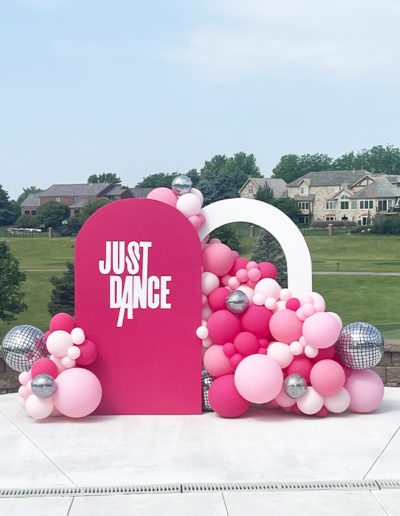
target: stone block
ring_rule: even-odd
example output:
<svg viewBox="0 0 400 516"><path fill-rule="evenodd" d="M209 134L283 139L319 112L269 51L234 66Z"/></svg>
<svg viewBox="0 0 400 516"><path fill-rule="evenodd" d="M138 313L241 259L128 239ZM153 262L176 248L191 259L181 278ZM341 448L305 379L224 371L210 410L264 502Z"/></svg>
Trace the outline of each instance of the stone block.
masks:
<svg viewBox="0 0 400 516"><path fill-rule="evenodd" d="M386 379L389 384L390 381L390 383L394 382L400 384L400 366L388 366L386 369Z"/></svg>
<svg viewBox="0 0 400 516"><path fill-rule="evenodd" d="M0 374L0 389L8 389L6 390L14 389L18 389L20 385L18 379L19 373L15 371L11 372L7 372Z"/></svg>
<svg viewBox="0 0 400 516"><path fill-rule="evenodd" d="M395 352L400 353L400 340L394 339L385 339L385 351Z"/></svg>
<svg viewBox="0 0 400 516"><path fill-rule="evenodd" d="M1 357L0 359L0 373L5 371L6 365L3 359Z"/></svg>
<svg viewBox="0 0 400 516"><path fill-rule="evenodd" d="M400 353L392 353L392 365L395 366L400 366Z"/></svg>
<svg viewBox="0 0 400 516"><path fill-rule="evenodd" d="M384 366L377 366L373 368L372 368L381 378L384 384L385 382L386 384L386 369L388 369Z"/></svg>
<svg viewBox="0 0 400 516"><path fill-rule="evenodd" d="M392 365L392 353L390 352L385 352L383 355L381 360L378 365L380 366L387 365Z"/></svg>

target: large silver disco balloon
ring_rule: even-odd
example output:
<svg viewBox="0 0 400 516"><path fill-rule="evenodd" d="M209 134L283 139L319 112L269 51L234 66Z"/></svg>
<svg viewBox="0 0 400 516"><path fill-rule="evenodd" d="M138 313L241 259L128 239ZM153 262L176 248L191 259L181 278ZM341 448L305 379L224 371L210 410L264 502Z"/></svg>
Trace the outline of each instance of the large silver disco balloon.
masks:
<svg viewBox="0 0 400 516"><path fill-rule="evenodd" d="M20 372L29 370L37 359L49 356L44 339L44 333L39 329L30 325L20 325L11 329L4 338L2 345L2 352L5 362L13 369Z"/></svg>
<svg viewBox="0 0 400 516"><path fill-rule="evenodd" d="M190 191L192 187L192 183L191 178L185 175L180 175L176 177L175 177L173 181L172 182L172 191L179 196L184 194L190 192Z"/></svg>
<svg viewBox="0 0 400 516"><path fill-rule="evenodd" d="M249 307L249 302L248 298L245 293L240 290L235 290L228 295L226 299L226 303L227 309L231 312L235 314L239 314L245 311Z"/></svg>
<svg viewBox="0 0 400 516"><path fill-rule="evenodd" d="M337 353L344 365L354 369L365 369L377 365L380 361L384 352L384 341L382 336L378 329L369 323L361 322L353 322L343 328L335 345Z"/></svg>
<svg viewBox="0 0 400 516"><path fill-rule="evenodd" d="M307 383L303 376L299 374L291 374L285 378L284 383L284 391L289 397L294 399L298 398L303 395L306 391L307 387Z"/></svg>
<svg viewBox="0 0 400 516"><path fill-rule="evenodd" d="M50 397L56 390L57 386L54 379L50 375L46 374L39 374L32 380L31 385L32 390L35 395L42 399Z"/></svg>
<svg viewBox="0 0 400 516"><path fill-rule="evenodd" d="M208 412L213 411L209 402L209 398L208 395L210 387L212 383L215 379L215 377L211 376L206 370L202 370L202 408L203 412Z"/></svg>

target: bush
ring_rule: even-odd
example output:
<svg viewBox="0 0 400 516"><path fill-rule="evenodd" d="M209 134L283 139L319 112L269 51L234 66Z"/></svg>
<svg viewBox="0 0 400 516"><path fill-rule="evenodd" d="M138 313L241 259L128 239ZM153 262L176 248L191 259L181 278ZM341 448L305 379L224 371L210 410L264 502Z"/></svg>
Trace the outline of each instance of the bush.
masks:
<svg viewBox="0 0 400 516"><path fill-rule="evenodd" d="M74 264L70 262L66 263L67 271L60 277L52 277L49 281L53 284L53 288L50 301L48 305L48 310L52 316L60 312L65 312L73 316L75 308L74 274Z"/></svg>
<svg viewBox="0 0 400 516"><path fill-rule="evenodd" d="M39 224L37 219L37 215L31 215L33 216L27 215L20 215L14 224L14 227L21 228L38 228Z"/></svg>
<svg viewBox="0 0 400 516"><path fill-rule="evenodd" d="M357 223L353 221L345 220L327 221L323 221L317 220L312 223L311 227L316 229L320 229L327 228L329 223L333 225L333 227L342 228L348 228L357 226Z"/></svg>
<svg viewBox="0 0 400 516"><path fill-rule="evenodd" d="M374 218L372 223L371 232L377 234L396 234L396 235L400 234L400 214L393 215L389 215L377 214Z"/></svg>

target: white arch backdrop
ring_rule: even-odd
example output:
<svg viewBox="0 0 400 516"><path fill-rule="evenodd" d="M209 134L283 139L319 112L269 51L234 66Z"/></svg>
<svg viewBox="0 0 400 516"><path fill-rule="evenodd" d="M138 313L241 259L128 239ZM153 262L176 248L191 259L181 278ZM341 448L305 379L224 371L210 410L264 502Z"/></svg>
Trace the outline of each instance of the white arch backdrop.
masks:
<svg viewBox="0 0 400 516"><path fill-rule="evenodd" d="M261 201L251 199L235 198L215 202L203 208L202 212L206 218L206 223L198 231L201 241L214 230L226 224L236 222L247 222L263 227L275 237L283 249L287 263L288 287L294 295L301 295L312 291L312 265L309 250L305 240L299 229L288 216L278 209L271 205Z"/></svg>

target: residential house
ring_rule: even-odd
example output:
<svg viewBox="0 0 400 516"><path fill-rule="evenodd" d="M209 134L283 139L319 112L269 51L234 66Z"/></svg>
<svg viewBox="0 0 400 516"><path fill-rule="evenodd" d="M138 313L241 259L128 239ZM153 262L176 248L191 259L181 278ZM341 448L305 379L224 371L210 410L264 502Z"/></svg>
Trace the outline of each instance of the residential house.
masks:
<svg viewBox="0 0 400 516"><path fill-rule="evenodd" d="M146 197L148 193L151 189L137 188L128 188L120 185L107 183L87 183L83 184L56 184L41 192L36 194L30 194L21 205L22 214L27 215L35 215L38 207L50 201L60 202L66 204L69 208L70 212L70 216L77 214L85 204L92 200L100 198L108 199L112 201L122 199L135 197L139 198Z"/></svg>
<svg viewBox="0 0 400 516"><path fill-rule="evenodd" d="M341 170L339 171L322 171L310 172L295 180L287 185L288 196L296 200L301 211L299 223L310 223L314 221L324 221L347 220L352 221L360 225L369 225L376 213L393 213L399 209L400 195L400 175L373 174L365 170Z"/></svg>
<svg viewBox="0 0 400 516"><path fill-rule="evenodd" d="M244 184L239 191L240 197L243 198L255 198L256 194L259 189L263 187L267 184L271 189L273 193L273 197L276 198L287 197L287 187L286 183L283 179L279 178L249 178Z"/></svg>

